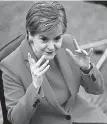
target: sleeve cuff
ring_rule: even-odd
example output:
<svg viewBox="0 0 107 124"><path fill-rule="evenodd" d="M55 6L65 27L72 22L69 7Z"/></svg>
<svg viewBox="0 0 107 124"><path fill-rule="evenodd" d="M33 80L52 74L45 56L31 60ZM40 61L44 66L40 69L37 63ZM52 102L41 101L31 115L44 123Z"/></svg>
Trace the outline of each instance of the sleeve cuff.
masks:
<svg viewBox="0 0 107 124"><path fill-rule="evenodd" d="M86 70L81 68L79 69L85 74L89 74L89 73L93 67L93 65L94 64L90 63L90 69Z"/></svg>
<svg viewBox="0 0 107 124"><path fill-rule="evenodd" d="M38 92L37 93L42 97L44 97L44 93L42 89L41 90L41 86L36 86L34 82L33 85L35 88L35 90L36 88Z"/></svg>

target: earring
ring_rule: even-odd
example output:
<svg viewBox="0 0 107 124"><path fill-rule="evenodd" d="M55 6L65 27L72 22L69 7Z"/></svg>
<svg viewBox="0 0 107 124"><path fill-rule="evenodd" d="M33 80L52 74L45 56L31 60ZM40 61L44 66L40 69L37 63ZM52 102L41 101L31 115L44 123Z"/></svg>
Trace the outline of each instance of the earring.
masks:
<svg viewBox="0 0 107 124"><path fill-rule="evenodd" d="M29 31L27 36L30 44L34 43L33 42L32 37L30 34L30 33Z"/></svg>
<svg viewBox="0 0 107 124"><path fill-rule="evenodd" d="M32 41L32 38L30 34L28 36L30 41L31 39Z"/></svg>

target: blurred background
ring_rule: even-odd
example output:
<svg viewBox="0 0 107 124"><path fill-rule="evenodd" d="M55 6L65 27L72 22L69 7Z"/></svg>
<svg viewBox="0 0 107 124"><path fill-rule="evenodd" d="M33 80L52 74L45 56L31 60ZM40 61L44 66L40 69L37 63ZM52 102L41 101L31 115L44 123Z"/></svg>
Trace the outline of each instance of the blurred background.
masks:
<svg viewBox="0 0 107 124"><path fill-rule="evenodd" d="M107 10L106 5L107 7L107 2L105 1L59 1L65 6L68 22L68 26L67 33L69 33L73 35L76 39L78 42L80 46L85 44L97 42L97 41L102 42L102 40L106 40L107 38ZM6 44L18 36L18 35L26 33L25 32L25 19L28 9L32 6L34 2L32 1L0 1L0 49ZM80 94L80 95L93 104L99 106L107 116L107 58L100 69L103 76L104 76L104 80L106 92L103 94L99 96L87 95L89 94L84 93L84 91L81 87ZM95 48L96 51L96 49L102 51L96 54L94 51L92 58L90 59L96 64L97 64L101 57L103 53L107 46L106 44ZM2 115L0 111L0 118L2 118Z"/></svg>

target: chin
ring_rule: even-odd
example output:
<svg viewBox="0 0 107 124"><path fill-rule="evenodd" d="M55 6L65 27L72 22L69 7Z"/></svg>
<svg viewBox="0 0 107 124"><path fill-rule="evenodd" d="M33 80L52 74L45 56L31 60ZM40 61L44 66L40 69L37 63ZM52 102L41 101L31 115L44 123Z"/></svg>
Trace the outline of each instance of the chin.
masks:
<svg viewBox="0 0 107 124"><path fill-rule="evenodd" d="M50 60L54 59L55 55L53 56L46 55L45 58L46 60Z"/></svg>

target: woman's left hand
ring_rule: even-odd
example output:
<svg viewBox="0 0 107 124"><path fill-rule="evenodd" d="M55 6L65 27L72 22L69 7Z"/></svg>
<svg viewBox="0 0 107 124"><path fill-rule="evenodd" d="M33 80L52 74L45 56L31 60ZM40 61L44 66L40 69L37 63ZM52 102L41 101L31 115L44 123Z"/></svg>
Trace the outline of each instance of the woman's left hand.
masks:
<svg viewBox="0 0 107 124"><path fill-rule="evenodd" d="M72 57L75 62L81 69L85 69L86 70L90 69L90 58L92 54L93 50L93 48L91 48L89 52L87 52L79 47L79 46L76 40L73 38L73 42L76 50L75 49L76 54L75 55L71 52L73 51L70 51L67 47L66 49L67 53Z"/></svg>

